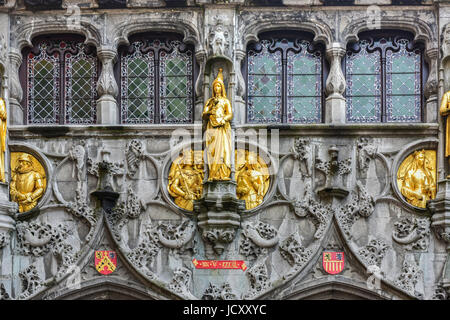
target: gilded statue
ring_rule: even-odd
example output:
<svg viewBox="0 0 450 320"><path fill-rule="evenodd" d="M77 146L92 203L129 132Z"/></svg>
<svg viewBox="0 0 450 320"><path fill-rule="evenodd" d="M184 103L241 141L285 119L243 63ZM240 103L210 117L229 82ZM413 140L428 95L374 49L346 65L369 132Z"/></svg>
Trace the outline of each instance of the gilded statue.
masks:
<svg viewBox="0 0 450 320"><path fill-rule="evenodd" d="M5 182L5 161L6 141L7 119L7 113L6 106L5 102L3 98L0 98L0 180L1 182Z"/></svg>
<svg viewBox="0 0 450 320"><path fill-rule="evenodd" d="M269 172L267 166L261 158L256 153L246 150L237 150L236 155L237 153L237 172L236 176L237 184L237 195L240 200L245 200L247 210L252 209L261 204L269 186Z"/></svg>
<svg viewBox="0 0 450 320"><path fill-rule="evenodd" d="M427 200L434 199L436 195L436 152L433 150L421 150L415 152L407 157L402 163L399 168L397 176L398 185L401 192L408 202L416 207L425 208Z"/></svg>
<svg viewBox="0 0 450 320"><path fill-rule="evenodd" d="M231 168L231 152L232 148L231 141L231 127L230 122L233 117L231 104L226 95L225 86L223 80L222 69L220 69L217 78L212 82L213 92L213 97L206 102L202 115L203 119L207 120L206 137L206 148L209 172L208 176L208 180L230 180Z"/></svg>
<svg viewBox="0 0 450 320"><path fill-rule="evenodd" d="M17 164L13 169L10 187L10 194L12 201L18 202L19 208L19 212L25 212L31 210L36 206L38 201L43 195L45 188L45 176L38 172L43 170L42 166L39 168L40 164L34 165L33 160L31 155L24 153L20 153L17 159Z"/></svg>
<svg viewBox="0 0 450 320"><path fill-rule="evenodd" d="M186 151L172 163L169 173L168 193L173 197L176 204L180 207L190 211L193 211L193 201L199 199L202 195L203 185L202 185L204 176L203 169L203 155L202 151L195 151L189 150Z"/></svg>
<svg viewBox="0 0 450 320"><path fill-rule="evenodd" d="M447 91L443 96L442 100L441 101L440 112L441 116L445 116L447 117L446 124L446 138L445 153L445 157L446 157L450 156L450 140L449 142L450 136L450 115L449 117L450 111L450 91ZM446 177L449 178L450 174Z"/></svg>

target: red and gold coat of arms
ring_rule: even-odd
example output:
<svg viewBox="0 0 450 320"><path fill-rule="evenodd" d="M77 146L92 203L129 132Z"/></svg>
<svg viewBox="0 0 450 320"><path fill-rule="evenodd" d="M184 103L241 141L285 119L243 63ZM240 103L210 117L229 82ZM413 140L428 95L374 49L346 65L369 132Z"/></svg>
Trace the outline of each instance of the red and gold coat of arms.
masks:
<svg viewBox="0 0 450 320"><path fill-rule="evenodd" d="M330 274L337 274L341 272L344 268L344 252L323 252L323 267L326 272Z"/></svg>
<svg viewBox="0 0 450 320"><path fill-rule="evenodd" d="M110 274L115 271L115 270L117 266L117 254L113 251L95 251L95 266L97 270L100 274L106 275Z"/></svg>

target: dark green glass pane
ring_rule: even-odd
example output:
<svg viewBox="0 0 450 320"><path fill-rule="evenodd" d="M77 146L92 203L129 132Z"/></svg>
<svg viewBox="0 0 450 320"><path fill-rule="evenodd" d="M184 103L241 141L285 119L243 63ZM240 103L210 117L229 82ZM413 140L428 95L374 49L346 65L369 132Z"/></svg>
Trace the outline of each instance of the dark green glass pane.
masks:
<svg viewBox="0 0 450 320"><path fill-rule="evenodd" d="M186 99L174 98L169 98L165 99L165 116L168 121L173 120L182 120L187 118L187 103Z"/></svg>
<svg viewBox="0 0 450 320"><path fill-rule="evenodd" d="M133 119L145 119L149 117L148 110L148 99L128 99L128 118Z"/></svg>
<svg viewBox="0 0 450 320"><path fill-rule="evenodd" d="M149 93L149 84L148 79L142 78L130 78L132 79L128 79L128 98L143 98L148 97Z"/></svg>
<svg viewBox="0 0 450 320"><path fill-rule="evenodd" d="M374 118L380 120L380 116L381 102L379 97L352 97L352 101L351 118L353 119L357 118L362 119L372 119Z"/></svg>
<svg viewBox="0 0 450 320"><path fill-rule="evenodd" d="M250 97L253 115L252 120L256 122L281 122L281 117L280 113L281 107L281 99L278 97Z"/></svg>
<svg viewBox="0 0 450 320"><path fill-rule="evenodd" d="M281 80L279 76L272 76L262 75L264 76L256 75L252 75L252 80L251 85L249 89L249 94L251 95L262 96L273 96L277 95L277 89L276 87L277 83L277 79L280 83Z"/></svg>
<svg viewBox="0 0 450 320"><path fill-rule="evenodd" d="M318 61L315 59L299 55L298 58L293 58L293 71L289 70L288 72L292 72L295 74L314 74L318 73L317 66Z"/></svg>
<svg viewBox="0 0 450 320"><path fill-rule="evenodd" d="M375 56L359 55L352 59L353 61L353 65L352 74L373 74L377 73L377 67L379 63L375 58L374 60Z"/></svg>
<svg viewBox="0 0 450 320"><path fill-rule="evenodd" d="M392 94L414 94L415 90L415 74L392 74L388 79L391 77L392 81Z"/></svg>
<svg viewBox="0 0 450 320"><path fill-rule="evenodd" d="M392 104L392 108L391 113L392 113L392 117L415 117L416 112L415 97L414 95L410 95L408 96L387 96L387 101L388 105Z"/></svg>
<svg viewBox="0 0 450 320"><path fill-rule="evenodd" d="M187 73L186 70L187 68L186 63L183 59L175 57L172 57L170 60L166 61L165 68L165 75L167 76L171 76L184 75Z"/></svg>
<svg viewBox="0 0 450 320"><path fill-rule="evenodd" d="M288 105L289 107L288 114L292 114L292 117L288 116L290 121L288 122L320 122L320 111L318 107L320 105L320 101L318 102L316 97L301 98L297 97L289 97L288 100Z"/></svg>
<svg viewBox="0 0 450 320"><path fill-rule="evenodd" d="M419 72L419 70L415 70L416 68L416 57L413 55L408 55L407 56L406 51L404 55L397 55L392 58L392 68L391 72L410 72L414 73L415 72Z"/></svg>
<svg viewBox="0 0 450 320"><path fill-rule="evenodd" d="M278 59L279 55L272 54L271 56L265 55L256 56L251 58L252 60L252 68L250 69L252 73L261 74L277 74L281 72L281 59Z"/></svg>
<svg viewBox="0 0 450 320"><path fill-rule="evenodd" d="M168 97L175 97L186 96L187 94L187 78L185 77L168 77L164 80L166 80L166 85L165 96Z"/></svg>
<svg viewBox="0 0 450 320"><path fill-rule="evenodd" d="M347 90L347 94L354 96L365 95L380 95L380 89L378 84L379 82L379 75L352 75L350 79L351 79L351 89L349 85L348 87L352 90Z"/></svg>
<svg viewBox="0 0 450 320"><path fill-rule="evenodd" d="M149 62L146 60L138 58L135 58L131 59L131 57L128 61L128 77L144 77L144 78L149 76L149 65L148 67Z"/></svg>

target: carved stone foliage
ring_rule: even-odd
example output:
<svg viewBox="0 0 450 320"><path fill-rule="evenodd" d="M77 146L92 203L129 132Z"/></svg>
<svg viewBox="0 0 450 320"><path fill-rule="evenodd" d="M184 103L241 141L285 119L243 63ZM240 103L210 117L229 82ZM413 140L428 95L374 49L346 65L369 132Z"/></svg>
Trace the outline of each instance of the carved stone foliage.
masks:
<svg viewBox="0 0 450 320"><path fill-rule="evenodd" d="M146 231L142 235L142 240L136 248L127 253L128 258L132 264L151 278L154 278L154 274L151 272L150 267L156 256L160 250L161 246L159 242L158 234L155 227L151 225L147 225Z"/></svg>
<svg viewBox="0 0 450 320"><path fill-rule="evenodd" d="M85 199L84 193L81 188L76 188L76 194L75 201L68 204L67 207L68 212L72 214L77 217L84 219L84 221L88 223L89 227L89 231L86 237L86 241L90 241L94 234L94 228L98 220L97 216L94 209L90 208L84 199Z"/></svg>
<svg viewBox="0 0 450 320"><path fill-rule="evenodd" d="M301 241L300 237L296 232L287 238L281 243L279 248L281 256L293 267L297 269L303 266L308 261L312 254L312 251L303 247Z"/></svg>
<svg viewBox="0 0 450 320"><path fill-rule="evenodd" d="M158 237L159 240L162 245L170 249L180 249L193 239L196 230L194 222L186 219L180 224L176 225L169 223L165 223L159 222L157 227Z"/></svg>
<svg viewBox="0 0 450 320"><path fill-rule="evenodd" d="M11 300L10 296L6 291L5 287L4 287L3 283L0 283L0 301L3 300Z"/></svg>
<svg viewBox="0 0 450 320"><path fill-rule="evenodd" d="M295 140L294 146L292 150L294 153L295 158L301 162L304 166L300 165L300 172L301 172L303 176L309 177L311 176L312 160L312 146L309 140L307 139L299 138Z"/></svg>
<svg viewBox="0 0 450 320"><path fill-rule="evenodd" d="M256 263L247 271L247 275L249 279L250 283L250 289L243 298L251 298L258 295L264 291L269 288L270 284L268 271L266 266L264 260L263 260Z"/></svg>
<svg viewBox="0 0 450 320"><path fill-rule="evenodd" d="M107 215L107 217L111 225L114 237L119 241L122 239L120 234L122 229L127 223L131 219L136 219L143 212L143 207L140 200L130 186L127 191L127 197L125 201L120 201L112 211L111 209L111 213Z"/></svg>
<svg viewBox="0 0 450 320"><path fill-rule="evenodd" d="M191 296L190 289L189 289L191 281L192 273L190 270L184 267L179 267L174 270L173 277L171 281L168 285L169 289L186 296Z"/></svg>
<svg viewBox="0 0 450 320"><path fill-rule="evenodd" d="M87 160L88 168L88 173L95 176L99 178L98 185L98 190L114 190L114 176L120 175L124 175L124 164L122 161L118 162L109 161L106 155L110 153L104 149L102 152L104 158L100 161L96 161L89 157Z"/></svg>
<svg viewBox="0 0 450 320"><path fill-rule="evenodd" d="M363 137L362 137L358 139L357 144L357 152L358 166L361 173L366 173L369 167L370 161L373 160L377 151L377 147L370 141L370 139Z"/></svg>
<svg viewBox="0 0 450 320"><path fill-rule="evenodd" d="M220 286L218 286L212 283L210 283L208 288L205 291L202 297L202 300L236 300L237 298L236 294L233 292L231 287L229 283L225 282Z"/></svg>
<svg viewBox="0 0 450 320"><path fill-rule="evenodd" d="M441 283L436 286L435 292L432 298L432 300L449 300L449 296L447 292Z"/></svg>
<svg viewBox="0 0 450 320"><path fill-rule="evenodd" d="M375 203L374 201L360 181L357 181L357 192L352 192L352 196L351 200L347 202L344 206L339 207L337 211L337 218L340 223L343 230L347 237L352 238L351 228L356 220L362 217L369 217L373 212L375 208Z"/></svg>
<svg viewBox="0 0 450 320"><path fill-rule="evenodd" d="M273 247L278 243L278 239L277 230L272 226L268 224L261 221L259 221L255 223L250 223L248 222L243 225L242 237L240 242L239 249L241 254L247 257L252 257L256 258L262 255L267 255L267 248Z"/></svg>
<svg viewBox="0 0 450 320"><path fill-rule="evenodd" d="M419 267L415 262L409 262L405 260L402 266L401 273L395 281L395 285L406 291L410 294L414 296L420 297L422 295L415 291L415 286L420 278L423 274L422 270Z"/></svg>
<svg viewBox="0 0 450 320"><path fill-rule="evenodd" d="M358 253L362 259L366 264L366 265L371 266L375 265L379 267L381 266L382 259L383 259L388 248L388 246L383 240L373 239L365 247L360 249Z"/></svg>
<svg viewBox="0 0 450 320"><path fill-rule="evenodd" d="M414 251L421 250L419 251L427 250L429 241L430 229L430 222L428 218L423 218L407 217L402 219L394 224L394 231L392 237L394 241L400 244L404 245L404 248L409 251Z"/></svg>
<svg viewBox="0 0 450 320"><path fill-rule="evenodd" d="M10 241L10 237L9 234L2 232L0 232L0 249L1 249L6 246L9 242Z"/></svg>
<svg viewBox="0 0 450 320"><path fill-rule="evenodd" d="M22 291L20 295L19 294L19 299L25 299L29 297L39 290L43 285L43 280L39 277L38 272L35 265L31 265L26 268L26 269L19 273L19 277L21 281L22 289Z"/></svg>
<svg viewBox="0 0 450 320"><path fill-rule="evenodd" d="M318 239L322 237L326 227L327 223L332 212L332 208L331 205L325 205L320 202L315 200L311 189L311 185L308 181L305 186L305 192L302 200L294 202L294 211L297 216L302 217L306 217L310 216L316 226L316 231L313 238Z"/></svg>
<svg viewBox="0 0 450 320"><path fill-rule="evenodd" d="M126 152L126 158L128 170L128 176L131 177L135 175L139 168L139 164L142 159L143 159L144 151L144 147L142 142L134 139L128 144Z"/></svg>

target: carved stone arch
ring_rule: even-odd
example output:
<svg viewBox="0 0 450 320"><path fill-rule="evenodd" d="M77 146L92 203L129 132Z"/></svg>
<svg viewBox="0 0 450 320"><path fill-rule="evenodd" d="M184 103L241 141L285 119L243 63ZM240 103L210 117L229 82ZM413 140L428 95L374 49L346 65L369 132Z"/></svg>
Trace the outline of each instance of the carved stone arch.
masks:
<svg viewBox="0 0 450 320"><path fill-rule="evenodd" d="M257 20L245 28L242 33L243 34L242 47L244 51L250 41L259 41L258 34L269 31L288 30L309 32L314 34L313 42L322 42L328 47L333 41L333 33L330 27L317 21L311 22L306 21L302 22L294 21L272 21Z"/></svg>
<svg viewBox="0 0 450 320"><path fill-rule="evenodd" d="M420 41L425 43L426 52L432 48L436 47L437 39L437 31L434 29L427 23L419 18L415 18L402 16L398 17L391 16L387 17L382 15L380 22L380 28L375 29L392 29L412 32L414 35L414 41ZM341 34L341 41L345 44L359 40L358 34L364 31L369 31L371 30L366 18L361 18L355 20L346 27Z"/></svg>
<svg viewBox="0 0 450 320"><path fill-rule="evenodd" d="M67 291L59 295L52 297L52 299L61 300L155 300L159 298L156 294L150 292L147 287L125 281L115 277L110 277L106 279L104 278L91 279L91 280L80 283L80 288Z"/></svg>
<svg viewBox="0 0 450 320"><path fill-rule="evenodd" d="M363 286L354 284L341 280L333 280L320 283L315 282L307 286L300 288L288 296L283 299L298 300L384 300L385 298L373 291L369 290Z"/></svg>
<svg viewBox="0 0 450 320"><path fill-rule="evenodd" d="M130 45L129 38L132 34L160 31L183 34L184 37L183 42L194 45L196 51L197 51L203 48L200 35L195 25L191 22L182 20L174 22L170 22L163 18L149 20L148 18L141 18L131 21L125 21L116 25L112 33L114 36L113 46L117 47L121 45Z"/></svg>
<svg viewBox="0 0 450 320"><path fill-rule="evenodd" d="M102 38L100 29L99 31L96 26L86 21L80 21L81 26L80 29L75 29L68 26L66 20L58 20L54 21L36 21L28 22L19 27L14 38L12 46L16 48L20 51L26 46L33 47L32 41L36 36L48 34L78 34L85 37L85 44L91 45L95 46L98 51L101 48Z"/></svg>

